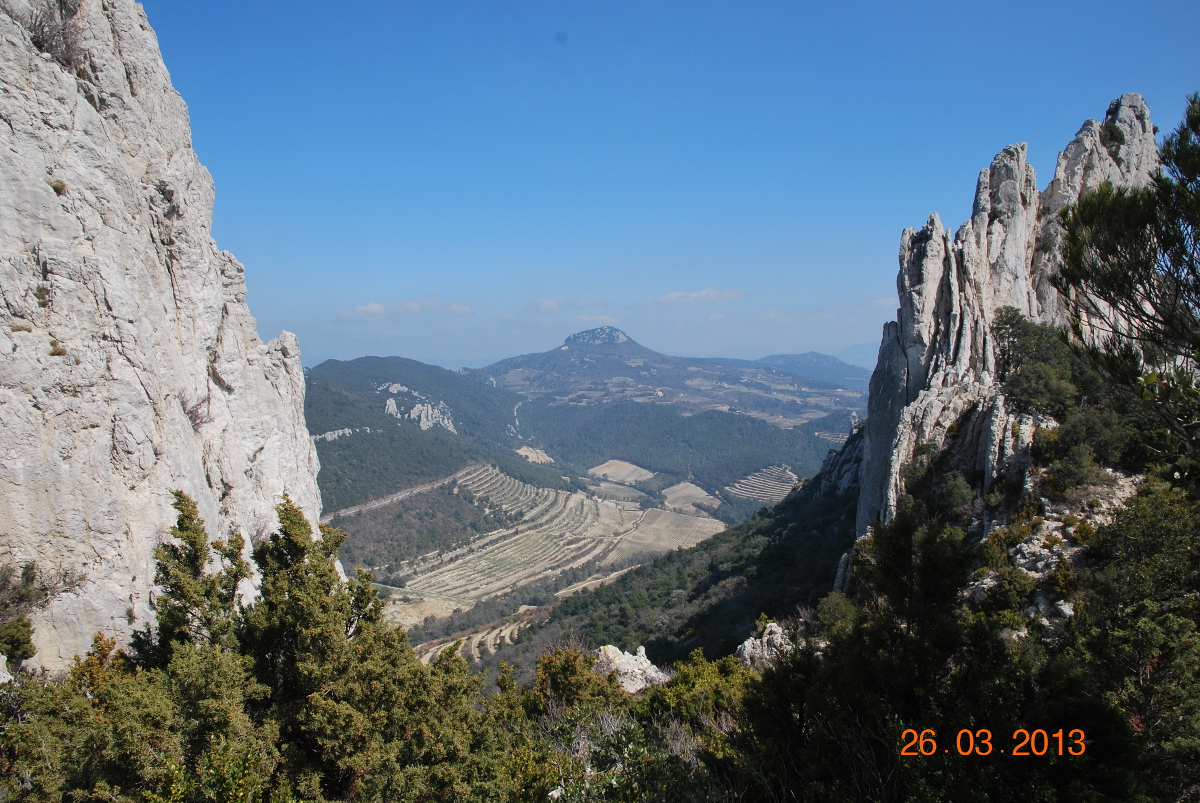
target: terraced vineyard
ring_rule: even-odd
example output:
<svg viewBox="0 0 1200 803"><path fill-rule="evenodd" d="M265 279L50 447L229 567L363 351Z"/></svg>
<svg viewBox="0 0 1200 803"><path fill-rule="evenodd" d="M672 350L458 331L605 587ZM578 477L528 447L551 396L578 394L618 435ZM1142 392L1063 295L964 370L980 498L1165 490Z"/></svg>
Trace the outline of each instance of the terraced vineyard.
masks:
<svg viewBox="0 0 1200 803"><path fill-rule="evenodd" d="M742 498L757 500L767 504L776 504L783 500L800 481L788 466L772 466L756 472L742 479L725 489L729 493Z"/></svg>
<svg viewBox="0 0 1200 803"><path fill-rule="evenodd" d="M479 466L458 477L458 487L490 506L500 508L517 525L487 533L456 550L427 554L401 565L397 571L410 577L392 607L439 604L449 613L456 608L469 609L476 602L592 562L601 566L643 555L652 555L693 545L721 530L725 526L714 520L685 516L661 510L642 511L637 505L597 498L581 493L539 488L518 481L490 466ZM403 619L403 610L396 610L392 616Z"/></svg>
<svg viewBox="0 0 1200 803"><path fill-rule="evenodd" d="M690 482L683 482L664 489L663 494L665 505L668 509L688 515L705 515L701 511L711 511L720 506L722 501L710 495L701 488Z"/></svg>
<svg viewBox="0 0 1200 803"><path fill-rule="evenodd" d="M414 648L420 661L427 665L446 649L461 641L458 653L468 659L478 660L486 654L495 654L501 646L516 643L519 631L535 620L543 621L547 618L546 611L524 606L518 613L481 628L418 645Z"/></svg>

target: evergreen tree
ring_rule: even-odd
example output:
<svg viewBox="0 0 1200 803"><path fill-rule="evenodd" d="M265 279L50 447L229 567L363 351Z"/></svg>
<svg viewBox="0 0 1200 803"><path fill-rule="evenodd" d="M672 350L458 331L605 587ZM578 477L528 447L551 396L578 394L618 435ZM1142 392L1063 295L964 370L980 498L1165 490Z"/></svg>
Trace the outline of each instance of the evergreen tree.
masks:
<svg viewBox="0 0 1200 803"><path fill-rule="evenodd" d="M1189 96L1183 122L1164 142L1160 150L1162 168L1145 188L1116 188L1107 182L1064 211L1063 267L1053 282L1072 305L1074 334L1085 346L1079 350L1112 381L1134 391L1152 405L1174 437L1174 450L1184 459L1180 473L1188 472L1200 454L1200 390L1195 379L1200 368L1200 95Z"/></svg>
<svg viewBox="0 0 1200 803"><path fill-rule="evenodd" d="M228 649L234 648L239 583L250 576L249 565L243 557L244 539L238 534L233 534L227 542L215 541L210 547L204 521L199 516L196 503L181 491L174 491L174 507L178 513L176 524L167 533L173 540L157 547L155 583L160 590L153 603L156 614L157 633L148 628L134 635L133 650L145 665L162 666L170 660L172 650L179 644L207 644ZM216 551L219 561L215 571L209 571L211 551Z"/></svg>

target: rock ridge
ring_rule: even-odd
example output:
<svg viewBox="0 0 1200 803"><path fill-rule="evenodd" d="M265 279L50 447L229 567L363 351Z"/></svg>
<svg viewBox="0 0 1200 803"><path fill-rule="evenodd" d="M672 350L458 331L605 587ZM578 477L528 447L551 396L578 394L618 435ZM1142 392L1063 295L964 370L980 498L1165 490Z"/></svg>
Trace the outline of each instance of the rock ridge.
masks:
<svg viewBox="0 0 1200 803"><path fill-rule="evenodd" d="M274 530L274 507L286 492L314 522L320 515L316 452L303 424L304 379L296 337L287 332L264 344L246 305L244 268L230 253L219 250L210 235L214 185L192 148L187 108L173 87L144 12L134 0L84 0L68 23L76 34L69 60L38 51L23 23L32 9L25 0L6 0L0 9L0 454L0 559L87 574L86 582L35 615L36 664L56 670L87 649L96 630L124 639L150 619L155 548L173 522L170 490L179 488L196 499L213 539L237 531L254 540Z"/></svg>
<svg viewBox="0 0 1200 803"><path fill-rule="evenodd" d="M1049 281L1059 268L1060 210L1106 180L1118 186L1144 186L1158 166L1157 146L1148 108L1140 95L1130 93L1112 102L1103 121L1088 120L1057 160L1054 178L1040 194L1025 143L1005 147L978 176L971 218L952 236L935 213L920 230L906 229L901 238L897 284L899 303L896 320L885 324L876 369L871 377L856 526L859 537L866 534L872 521L889 519L903 491L900 471L920 443L945 447L953 424L970 419L970 432L959 434L957 448L971 447L986 487L1021 447L1008 435L1017 419L1007 411L996 377L996 356L990 328L997 309L1011 305L1036 322L1066 324L1066 305Z"/></svg>

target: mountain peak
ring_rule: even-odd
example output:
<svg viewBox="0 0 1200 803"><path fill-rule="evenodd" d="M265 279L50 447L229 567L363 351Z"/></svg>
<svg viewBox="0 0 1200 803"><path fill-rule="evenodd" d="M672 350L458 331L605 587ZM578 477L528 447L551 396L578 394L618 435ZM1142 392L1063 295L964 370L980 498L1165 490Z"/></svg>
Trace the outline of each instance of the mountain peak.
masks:
<svg viewBox="0 0 1200 803"><path fill-rule="evenodd" d="M634 342L623 331L611 326L600 327L576 333L566 338L564 345L568 346L588 345L592 346L601 345L612 345Z"/></svg>

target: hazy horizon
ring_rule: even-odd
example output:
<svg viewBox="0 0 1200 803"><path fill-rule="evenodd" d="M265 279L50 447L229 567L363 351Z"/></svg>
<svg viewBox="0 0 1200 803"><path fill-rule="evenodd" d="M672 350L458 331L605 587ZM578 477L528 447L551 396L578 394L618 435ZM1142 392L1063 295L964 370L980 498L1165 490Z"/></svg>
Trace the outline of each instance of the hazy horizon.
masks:
<svg viewBox="0 0 1200 803"><path fill-rule="evenodd" d="M667 356L702 359L722 359L755 360L778 354L794 354L817 353L836 358L850 365L870 371L875 368L875 357L879 344L870 342L854 344L836 353L821 352L809 349L791 352L775 351L748 357L739 357L728 354L706 354L665 352L640 340L632 334L622 329L634 342ZM533 351L479 358L470 362L459 364L448 364L441 362L418 359L407 355L375 353L362 354L351 357L330 357L312 364L305 361L305 367L313 367L329 359L347 361L365 357L385 358L400 357L456 371L462 368L476 369L488 366L500 361L530 354L536 354L551 351L563 344L562 340ZM869 366L864 355L869 354Z"/></svg>
<svg viewBox="0 0 1200 803"><path fill-rule="evenodd" d="M189 106L195 150L215 178L214 238L246 265L249 304L265 340L288 328L299 336L305 365L378 352L454 367L548 349L575 331L611 322L664 353L756 358L772 353L829 353L875 341L896 310L896 253L903 228L921 226L932 211L953 227L969 216L977 174L1008 144L1025 141L1043 189L1052 177L1056 156L1088 118L1099 117L1122 92L1142 92L1163 134L1178 124L1186 95L1200 87L1192 33L1200 26L1200 7L1179 1L1148 9L1122 3L868 4L802 5L775 1L570 4L548 2L396 4L370 0L354 4L215 0L202 4L144 0L174 83Z"/></svg>

